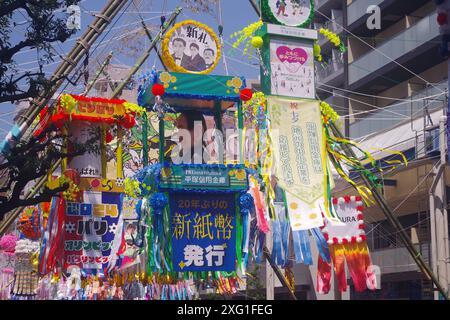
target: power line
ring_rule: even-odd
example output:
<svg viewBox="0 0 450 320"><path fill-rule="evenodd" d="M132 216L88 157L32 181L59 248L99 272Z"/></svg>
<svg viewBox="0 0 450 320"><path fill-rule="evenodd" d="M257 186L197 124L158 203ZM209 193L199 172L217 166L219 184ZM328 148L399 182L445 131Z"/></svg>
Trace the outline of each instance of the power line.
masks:
<svg viewBox="0 0 450 320"><path fill-rule="evenodd" d="M368 46L373 50L379 53L389 60L397 65L406 71L410 73L427 84L429 84L439 90L443 92L443 90L435 86L422 77L400 63L393 59L383 52L377 48L371 45L367 42L354 34L343 26L338 23L334 21L335 24L341 27L348 33L353 36L360 41ZM328 20L333 22L330 18L318 10L314 9L314 11L318 13Z"/></svg>
<svg viewBox="0 0 450 320"><path fill-rule="evenodd" d="M140 22L132 22L130 23L121 25L114 28L112 29L115 30L120 30L125 27L137 24L140 24ZM29 61L17 64L17 66L21 66L31 64L38 62L38 60L31 60L33 61ZM122 36L128 35L133 33L136 32L142 28L137 28L137 29L129 31L128 33L124 33ZM21 51L20 52L16 54L23 53L24 53L32 51L35 51L35 49L31 49L27 50ZM152 17L144 20L144 21L148 21L160 18L158 17ZM58 63L63 60L59 60L52 63L51 63L44 66L52 65ZM79 38L72 38L66 41L66 42L70 41L74 41L78 39ZM28 71L36 69L37 68L31 68L33 69L28 69ZM107 41L112 41L113 38L106 40ZM99 43L103 43L104 41L103 41ZM114 39L117 40L119 39Z"/></svg>
<svg viewBox="0 0 450 320"><path fill-rule="evenodd" d="M371 97L379 99L391 100L398 101L402 101L410 103L411 102L421 101L425 99L428 99L440 96L447 93L443 92L425 97L416 99L400 98L387 97L387 96L372 95L345 89L340 88L323 83L318 82L318 84L337 90L358 95L367 97ZM446 88L444 88L444 90L449 90ZM394 105L398 105L400 104L396 104ZM388 105L391 106L393 105Z"/></svg>

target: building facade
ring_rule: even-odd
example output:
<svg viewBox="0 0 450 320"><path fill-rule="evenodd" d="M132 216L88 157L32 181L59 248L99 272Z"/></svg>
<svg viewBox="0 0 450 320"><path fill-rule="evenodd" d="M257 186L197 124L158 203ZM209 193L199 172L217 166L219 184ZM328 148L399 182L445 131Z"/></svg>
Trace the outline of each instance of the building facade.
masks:
<svg viewBox="0 0 450 320"><path fill-rule="evenodd" d="M439 121L441 116L446 114L448 69L447 61L439 55L440 38L434 1L418 0L405 1L385 0L316 0L315 28L325 27L339 35L346 44L347 50L344 54L336 49L319 34L319 39L325 63L317 64L317 90L319 97L332 105L345 121L345 132L348 137L358 141L378 159L390 159L392 155L377 149L386 148L401 151L407 156L409 163L408 167L387 168L380 177L380 189L426 262L433 264L431 253L430 192L434 177L433 167L439 159ZM432 283L424 278L400 240L398 233L390 225L376 204L366 210L366 230L373 263L381 268L381 289L371 293L356 294L350 286L350 299L434 299ZM338 196L355 193L352 189L338 184L336 190ZM450 183L446 172L446 186Z"/></svg>

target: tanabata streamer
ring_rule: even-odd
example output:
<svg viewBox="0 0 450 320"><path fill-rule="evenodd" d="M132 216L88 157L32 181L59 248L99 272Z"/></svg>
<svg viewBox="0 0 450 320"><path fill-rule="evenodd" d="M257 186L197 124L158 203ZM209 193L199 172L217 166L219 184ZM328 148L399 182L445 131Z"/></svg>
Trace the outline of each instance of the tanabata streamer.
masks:
<svg viewBox="0 0 450 320"><path fill-rule="evenodd" d="M338 199L333 198L333 204L340 218L345 224L344 226L337 226L327 223L322 230L324 236L328 243L332 262L335 274L338 281L339 290L344 293L347 288L347 284L345 270L345 262L347 262L347 266L357 293L369 289L374 289L376 286L375 274L371 271L371 261L364 231L363 210L363 203L360 196L346 196ZM317 278L317 291L322 294L326 294L330 291L331 271L331 264L325 262L319 256Z"/></svg>

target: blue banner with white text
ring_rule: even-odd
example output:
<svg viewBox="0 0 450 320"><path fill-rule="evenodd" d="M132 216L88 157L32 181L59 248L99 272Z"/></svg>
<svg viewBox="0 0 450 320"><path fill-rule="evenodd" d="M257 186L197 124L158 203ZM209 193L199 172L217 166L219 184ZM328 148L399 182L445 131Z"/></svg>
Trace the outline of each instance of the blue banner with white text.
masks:
<svg viewBox="0 0 450 320"><path fill-rule="evenodd" d="M222 193L207 194L201 193L170 193L170 202L172 241L174 271L180 272L217 271L235 271L236 245L236 218L235 195Z"/></svg>

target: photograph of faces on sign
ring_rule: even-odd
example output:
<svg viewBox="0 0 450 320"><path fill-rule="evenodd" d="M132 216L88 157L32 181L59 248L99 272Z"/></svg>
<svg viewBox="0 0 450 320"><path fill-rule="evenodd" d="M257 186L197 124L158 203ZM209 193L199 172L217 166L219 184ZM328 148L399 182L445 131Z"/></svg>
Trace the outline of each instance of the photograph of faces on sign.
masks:
<svg viewBox="0 0 450 320"><path fill-rule="evenodd" d="M215 41L207 31L195 25L186 25L177 29L173 34L170 40L169 47L169 51L176 64L189 71L195 72L199 72L210 69L213 66L217 56L217 45Z"/></svg>
<svg viewBox="0 0 450 320"><path fill-rule="evenodd" d="M311 4L310 0L269 0L269 4L272 11L277 20L288 26L297 26L301 24L309 18L311 10Z"/></svg>

